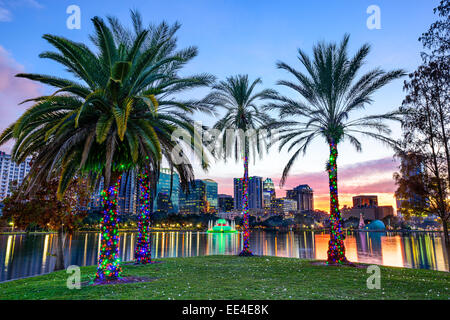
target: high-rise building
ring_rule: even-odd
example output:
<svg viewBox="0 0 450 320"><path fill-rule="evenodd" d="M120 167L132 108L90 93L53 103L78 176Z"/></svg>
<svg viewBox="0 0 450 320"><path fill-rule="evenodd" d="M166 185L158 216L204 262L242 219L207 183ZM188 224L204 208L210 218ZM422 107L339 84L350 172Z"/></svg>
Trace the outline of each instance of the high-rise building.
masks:
<svg viewBox="0 0 450 320"><path fill-rule="evenodd" d="M138 201L139 193L136 174L135 170L131 170L122 174L118 191L117 202L118 200L117 213L120 214L136 214L138 211L139 202ZM102 198L101 193L104 188L104 182L102 177L99 183L97 188L93 192L90 197L90 201L87 206L86 210L89 212L103 211L103 202Z"/></svg>
<svg viewBox="0 0 450 320"><path fill-rule="evenodd" d="M353 202L353 207L356 208L368 208L377 207L378 205L378 197L375 195L357 195L359 196L355 196L352 198Z"/></svg>
<svg viewBox="0 0 450 320"><path fill-rule="evenodd" d="M234 193L234 209L237 210L242 210L242 191L243 193L242 184L242 179L240 178L235 178L233 179Z"/></svg>
<svg viewBox="0 0 450 320"><path fill-rule="evenodd" d="M16 163L11 160L11 157L12 156L0 151L0 201L3 201L6 197L11 196L12 193L10 187L10 182L16 181L20 185L30 170L30 164L31 158L28 158L23 162L19 164Z"/></svg>
<svg viewBox="0 0 450 320"><path fill-rule="evenodd" d="M170 198L170 169L161 169L160 176L157 184L153 208L154 212L159 211L163 211L167 213L177 213L179 208L179 177L177 173L173 173L173 178L172 193ZM121 180L118 197L118 214L134 214L138 213L140 204L140 198L139 180L136 171L132 170L123 174ZM91 200L88 206L88 210L101 210L102 202L100 193L103 188L103 181L101 181L98 188L91 197Z"/></svg>
<svg viewBox="0 0 450 320"><path fill-rule="evenodd" d="M180 207L179 212L185 214L191 214L212 213L217 212L218 202L218 191L217 183L209 179L204 180L195 180L190 183L189 192L180 191Z"/></svg>
<svg viewBox="0 0 450 320"><path fill-rule="evenodd" d="M205 183L206 189L206 199L208 208L207 212L216 212L218 209L218 183L210 179L206 179L202 181Z"/></svg>
<svg viewBox="0 0 450 320"><path fill-rule="evenodd" d="M130 171L123 173L121 179L118 196L118 214L136 214L137 212L138 198L137 179L135 170L130 170Z"/></svg>
<svg viewBox="0 0 450 320"><path fill-rule="evenodd" d="M193 180L189 185L189 190L185 192L181 189L180 195L180 199L179 206L180 204L179 212L185 214L198 214L204 211L205 202L206 198L204 196L206 192L206 187L204 183L200 180Z"/></svg>
<svg viewBox="0 0 450 320"><path fill-rule="evenodd" d="M296 187L292 190L288 190L286 194L286 197L290 199L295 200L297 203L297 210L300 211L314 211L314 198L313 189L310 188L308 184L304 184Z"/></svg>
<svg viewBox="0 0 450 320"><path fill-rule="evenodd" d="M271 214L276 215L281 215L286 216L292 214L294 214L297 210L297 203L295 200L287 198L279 198L271 201Z"/></svg>
<svg viewBox="0 0 450 320"><path fill-rule="evenodd" d="M264 180L263 185L263 190L266 192L270 192L272 194L276 193L275 192L275 187L273 182L271 178L268 178Z"/></svg>
<svg viewBox="0 0 450 320"><path fill-rule="evenodd" d="M361 215L364 220L380 220L388 216L394 216L394 211L392 206L378 206L378 199L376 195L359 195L353 197L353 208L343 208L341 213L343 218L346 219L352 218L361 219Z"/></svg>
<svg viewBox="0 0 450 320"><path fill-rule="evenodd" d="M155 195L154 207L154 211L162 212L167 213L178 213L179 211L180 180L178 174L174 172L172 176L170 169L162 168L160 174L159 179L157 185L157 189ZM171 178L172 180L172 189L171 186Z"/></svg>
<svg viewBox="0 0 450 320"><path fill-rule="evenodd" d="M276 198L275 187L273 182L272 179L268 178L263 182L263 205L265 213L269 213L270 212L271 202Z"/></svg>
<svg viewBox="0 0 450 320"><path fill-rule="evenodd" d="M232 211L234 207L234 201L232 195L220 194L218 196L218 209L219 213L228 212Z"/></svg>
<svg viewBox="0 0 450 320"><path fill-rule="evenodd" d="M263 188L262 177L255 176L249 177L248 186L248 201L249 209L263 209ZM234 208L237 210L242 210L242 204L243 182L243 178L234 178Z"/></svg>

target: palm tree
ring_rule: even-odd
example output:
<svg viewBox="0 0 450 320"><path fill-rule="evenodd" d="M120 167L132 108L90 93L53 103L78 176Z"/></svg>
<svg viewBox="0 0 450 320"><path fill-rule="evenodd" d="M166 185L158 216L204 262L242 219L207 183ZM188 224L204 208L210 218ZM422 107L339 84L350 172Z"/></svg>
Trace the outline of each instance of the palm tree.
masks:
<svg viewBox="0 0 450 320"><path fill-rule="evenodd" d="M248 161L250 150L255 154L261 154L261 140L264 133L262 128L273 120L257 106L258 100L263 100L269 94L276 94L273 90L266 89L256 93L254 93L255 86L263 82L258 78L250 83L247 75L239 75L229 77L224 81L222 81L213 87L213 91L205 98L206 102L214 106L225 108L226 113L214 126L221 134L221 148L225 160L231 154L233 148L236 161L242 156L244 164L244 175L242 180L243 186L242 203L244 231L244 241L241 256L251 256L252 253L249 248L248 181L249 181L248 170ZM230 135L230 130L235 133Z"/></svg>
<svg viewBox="0 0 450 320"><path fill-rule="evenodd" d="M165 74L167 78L149 84L146 89L155 107L154 111L158 116L168 117L184 125L193 121L189 117L194 110L211 112L215 111L209 106L207 108L196 100L184 101L175 98L178 92L211 83L214 78L207 74L196 75L188 77L179 77L178 72L185 64L197 56L199 50L195 47L189 47L185 49L177 50L177 39L174 34L180 29L180 24L169 25L165 22L155 25L151 24L146 28L144 28L141 14L135 10L130 10L131 19L133 24L133 31L128 30L116 17L108 17L108 21L116 43L123 44L128 48L132 47L134 43L145 30L147 35L143 42L141 51L147 50L154 46L162 43L154 59L156 63L169 58L171 63L161 64L155 73ZM139 208L138 237L135 250L135 263L140 264L151 263L151 239L149 231L156 187L159 177L159 167L144 165L140 170L138 178L140 204ZM184 189L188 188L188 181L193 179L192 166L188 165L189 170L184 167L178 172ZM172 170L177 169L171 156L172 144L163 145L161 149L163 158L168 162ZM174 56L179 59L170 59ZM188 163L187 158L184 163Z"/></svg>
<svg viewBox="0 0 450 320"><path fill-rule="evenodd" d="M180 81L174 74L162 72L165 66L176 64L181 68L186 58L175 53L157 61L159 51L171 37L163 37L153 45L143 46L149 32L145 29L129 44L116 42L112 32L99 17L92 18L96 33L91 37L97 50L96 54L85 45L52 35L44 35L44 39L56 48L58 52L44 52L39 57L51 59L65 66L79 81L38 74L18 74L17 76L41 82L57 89L52 95L29 99L35 102L19 119L5 130L0 137L0 145L11 139L16 140L11 156L20 163L28 156L35 155L35 160L29 174L31 182L25 192L30 192L34 186L54 172L60 176L57 196L62 197L67 187L75 176L86 176L92 189L102 182L104 186L102 193L104 209L101 230L101 245L96 280L113 280L120 277L119 243L117 217L117 195L122 173L137 168L150 167L153 172L158 172L163 153L179 145L170 138L177 128L182 128L192 135L196 134L194 127L183 113L192 112L193 105L168 99L158 102L155 97L156 93L163 95L171 88L176 91ZM192 166L186 161L171 164L189 180L193 179ZM209 84L212 80L209 75L196 78L196 86ZM173 111L165 113L156 111L170 106ZM193 145L195 152L202 153L201 146ZM206 167L206 158L202 158Z"/></svg>
<svg viewBox="0 0 450 320"><path fill-rule="evenodd" d="M375 115L370 115L354 119L349 118L352 112L363 109L372 103L372 94L390 82L405 75L404 70L397 70L386 72L377 68L366 73L354 81L370 50L370 46L366 44L361 47L353 57L349 58L347 51L349 35L345 35L340 45L320 43L313 47L313 61L304 51L299 49L299 60L306 70L305 74L282 62L277 63L277 67L287 71L295 77L296 83L283 80L277 83L292 89L304 99L298 100L275 94L270 97L275 100L266 106L266 110L279 110L280 120L272 124L272 128L279 128L280 150L289 144L288 151L296 149L284 169L280 184L284 184L293 164L301 153L305 154L308 147L316 137L322 137L329 145L330 154L326 168L329 176L330 198L330 215L331 229L328 254L328 263L346 263L344 240L339 204L337 182L337 168L338 144L346 139L355 147L357 151L361 151L361 144L357 137L359 135L374 138L390 145L394 143L389 137L391 131L384 121L389 120L398 120L397 112Z"/></svg>

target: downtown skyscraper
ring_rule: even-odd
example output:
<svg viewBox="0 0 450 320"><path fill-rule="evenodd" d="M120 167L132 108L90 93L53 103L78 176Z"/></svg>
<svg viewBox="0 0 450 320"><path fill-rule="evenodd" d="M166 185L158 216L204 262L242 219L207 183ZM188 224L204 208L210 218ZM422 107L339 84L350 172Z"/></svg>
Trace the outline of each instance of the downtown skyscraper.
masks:
<svg viewBox="0 0 450 320"><path fill-rule="evenodd" d="M179 176L175 171L171 175L171 170L166 168L161 168L160 174L155 195L154 207L153 208L154 212L171 213L178 213L179 209L180 185L180 181Z"/></svg>
<svg viewBox="0 0 450 320"><path fill-rule="evenodd" d="M267 178L263 183L263 206L266 213L269 213L271 206L272 201L274 201L276 197L275 186L271 178Z"/></svg>
<svg viewBox="0 0 450 320"><path fill-rule="evenodd" d="M249 178L248 191L248 199L249 209L263 209L264 205L263 204L263 177L254 176ZM243 178L234 178L234 206L235 210L242 210L242 205L243 183Z"/></svg>
<svg viewBox="0 0 450 320"><path fill-rule="evenodd" d="M313 189L308 186L310 185L304 184L303 185L299 185L292 190L288 190L286 194L286 198L294 200L297 202L297 210L301 212L308 211L314 211L314 194Z"/></svg>
<svg viewBox="0 0 450 320"><path fill-rule="evenodd" d="M118 207L119 205L118 212L121 214L136 214L138 207L138 199L137 178L135 170L130 170L122 175L121 182L119 189L118 202Z"/></svg>
<svg viewBox="0 0 450 320"><path fill-rule="evenodd" d="M218 187L216 182L212 180L208 179L202 180L197 179L192 181L190 185L189 192L180 191L180 207L179 212L185 214L192 214L215 213L218 211Z"/></svg>
<svg viewBox="0 0 450 320"><path fill-rule="evenodd" d="M0 201L3 201L6 197L11 196L12 193L10 187L11 182L16 181L20 185L30 170L30 164L31 158L27 158L23 163L18 164L11 160L11 155L5 153L0 151Z"/></svg>

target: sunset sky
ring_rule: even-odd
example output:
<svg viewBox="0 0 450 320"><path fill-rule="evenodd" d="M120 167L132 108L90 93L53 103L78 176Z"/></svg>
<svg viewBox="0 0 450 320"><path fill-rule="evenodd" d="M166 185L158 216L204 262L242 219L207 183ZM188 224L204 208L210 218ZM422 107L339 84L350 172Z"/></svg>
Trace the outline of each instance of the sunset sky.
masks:
<svg viewBox="0 0 450 320"><path fill-rule="evenodd" d="M317 41L340 41L345 33L350 33L350 54L354 53L363 43L371 43L372 49L363 72L379 66L384 69L404 68L409 72L414 70L420 62L421 44L416 40L435 19L432 9L438 4L438 0L422 0L270 1L261 0L155 1L88 1L0 0L0 126L2 130L12 122L25 110L26 106L17 106L22 100L52 91L28 80L14 78L15 73L22 72L44 73L62 77L70 76L61 66L51 61L39 59L38 55L51 47L41 38L44 33L54 34L90 44L88 38L93 29L90 19L96 15L103 17L110 15L117 16L123 23L130 23L128 9L133 8L140 10L146 23L157 23L164 19L171 23L178 21L183 25L178 34L180 48L195 44L199 49L199 56L184 70L183 74L208 72L223 80L228 75L248 74L251 79L262 77L263 84L260 88L273 88L294 98L293 92L275 85L278 79L292 79L284 72L275 68L275 63L280 60L302 70L296 57L298 47L310 52L312 47ZM347 143L340 145L338 163L340 200L342 205L350 205L352 196L358 194L375 194L379 196L379 204L396 206L393 196L395 186L392 177L398 165L392 158L393 152L378 142L363 139L363 153L358 153ZM279 177L288 159L288 152L273 149L261 159L251 164L249 174L272 178L277 185L277 196L284 195L285 190L300 184L308 184L314 189L316 208L328 210L328 183L325 171L325 163L328 157L328 148L325 141L318 139L292 169L291 175L283 189L278 188ZM226 163L220 162L214 163L207 174L196 166L197 178L210 178L219 182L219 193L232 194L232 178L243 175L242 163L235 163L231 160ZM404 96L402 79L389 84L374 96L374 103L367 108L367 113L380 113L392 110L400 105ZM69 30L66 26L66 8L73 3L81 8L81 29ZM369 30L366 25L368 7L374 4L381 8L381 30ZM211 126L216 119L206 115L197 115L195 119ZM201 98L208 90L198 90L187 95ZM399 137L401 131L396 123L392 128L394 137ZM1 146L1 150L8 151L10 146ZM362 116L363 111L353 116Z"/></svg>

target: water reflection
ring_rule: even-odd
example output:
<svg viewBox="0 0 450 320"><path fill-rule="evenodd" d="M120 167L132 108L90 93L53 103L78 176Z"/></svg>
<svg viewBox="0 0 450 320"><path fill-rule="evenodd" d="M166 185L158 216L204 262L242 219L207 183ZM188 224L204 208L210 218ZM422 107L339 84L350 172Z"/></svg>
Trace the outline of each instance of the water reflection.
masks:
<svg viewBox="0 0 450 320"><path fill-rule="evenodd" d="M345 241L347 257L350 261L379 264L390 266L431 269L445 271L449 271L449 249L445 247L440 235L432 233L414 233L403 235L385 232L362 232L348 235ZM23 235L0 235L0 281L49 272L53 270L55 259L51 255L56 249L56 234L35 234ZM152 234L153 239L152 254L154 258L195 256L220 254L229 255L238 254L242 247L242 234L210 234L199 232L156 232ZM273 233L260 231L251 233L251 246L254 253L260 255L269 255L307 259L326 259L329 235L324 233L308 232L299 232ZM78 233L66 238L66 265L93 265L97 263L97 258L100 248L100 235L96 233ZM132 232L120 233L120 253L122 261L130 261L134 259L134 250L136 243L136 233Z"/></svg>

